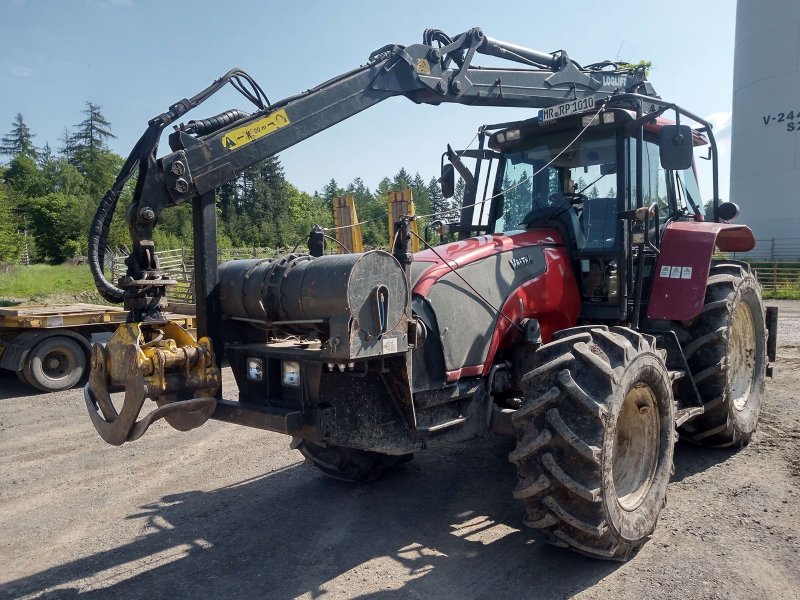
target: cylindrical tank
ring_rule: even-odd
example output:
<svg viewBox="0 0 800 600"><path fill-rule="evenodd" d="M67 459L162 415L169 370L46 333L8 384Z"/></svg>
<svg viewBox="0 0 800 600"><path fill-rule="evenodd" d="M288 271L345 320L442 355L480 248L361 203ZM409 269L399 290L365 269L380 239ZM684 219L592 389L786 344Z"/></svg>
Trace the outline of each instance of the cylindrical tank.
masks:
<svg viewBox="0 0 800 600"><path fill-rule="evenodd" d="M736 20L733 96L731 173L731 199L743 209L740 221L752 227L760 244L767 244L771 238L797 237L800 226L800 0L738 0Z"/></svg>
<svg viewBox="0 0 800 600"><path fill-rule="evenodd" d="M353 319L362 330L373 336L392 330L402 319L409 297L405 275L398 261L389 253L382 251L372 251L366 253L330 255L315 258L308 256L293 256L278 260L236 260L225 263L219 267L220 304L223 315L265 322L282 322L288 330L325 329L328 322L336 318Z"/></svg>

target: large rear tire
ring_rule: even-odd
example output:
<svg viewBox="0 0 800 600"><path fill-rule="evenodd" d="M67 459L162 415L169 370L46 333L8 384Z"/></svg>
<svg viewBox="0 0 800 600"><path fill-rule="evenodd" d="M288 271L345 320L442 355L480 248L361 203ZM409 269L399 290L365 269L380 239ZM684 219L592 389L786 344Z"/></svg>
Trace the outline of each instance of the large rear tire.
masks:
<svg viewBox="0 0 800 600"><path fill-rule="evenodd" d="M757 426L765 380L767 334L761 288L747 264L730 261L712 263L703 310L695 319L678 327L678 335L705 409L704 413L686 423L681 430L681 437L695 443L714 447L743 446L748 443Z"/></svg>
<svg viewBox="0 0 800 600"><path fill-rule="evenodd" d="M24 380L41 391L50 392L68 389L76 385L84 376L86 372L86 354L80 344L73 339L63 336L52 336L41 341L32 349L26 360L23 370Z"/></svg>
<svg viewBox="0 0 800 600"><path fill-rule="evenodd" d="M672 470L675 436L673 399L670 379L662 352L656 350L654 339L624 327L578 327L561 332L557 339L537 350L537 367L524 377L525 404L511 418L517 431L517 446L509 458L517 467L519 484L513 495L524 502L526 512L525 524L535 529L542 540L595 558L625 560L649 538L665 503L667 486Z"/></svg>
<svg viewBox="0 0 800 600"><path fill-rule="evenodd" d="M323 446L307 440L296 438L291 445L296 449L327 476L339 480L354 483L368 483L376 480L388 472L413 459L413 454L409 454L397 456L331 445Z"/></svg>

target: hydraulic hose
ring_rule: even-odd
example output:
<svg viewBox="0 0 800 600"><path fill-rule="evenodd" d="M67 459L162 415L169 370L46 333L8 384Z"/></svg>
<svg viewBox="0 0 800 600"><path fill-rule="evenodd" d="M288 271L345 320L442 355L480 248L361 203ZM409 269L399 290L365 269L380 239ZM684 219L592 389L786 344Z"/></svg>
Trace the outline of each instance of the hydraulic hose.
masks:
<svg viewBox="0 0 800 600"><path fill-rule="evenodd" d="M89 231L88 249L89 259L89 264L96 288L103 298L109 302L120 303L123 299L123 290L107 280L103 274L104 251L107 241L110 223L114 213L119 194L110 189L102 198L96 212Z"/></svg>
<svg viewBox="0 0 800 600"><path fill-rule="evenodd" d="M198 120L190 120L186 125L185 132L201 136L210 134L230 125L239 120L249 117L250 113L237 109L231 109L210 118Z"/></svg>
<svg viewBox="0 0 800 600"><path fill-rule="evenodd" d="M145 179L150 157L154 157L157 151L159 139L164 128L176 119L203 102L229 82L260 109L269 106L269 101L260 86L246 73L239 69L232 69L201 92L189 99L184 99L170 106L169 111L156 117L149 122L148 127L132 150L111 188L101 199L89 229L88 240L89 265L96 287L103 298L110 302L117 303L123 302L124 290L108 281L104 274L104 262L106 245L117 203L125 184L138 166L140 183ZM231 110L206 120L191 122L198 130L214 131L248 114L238 110ZM137 196L139 186L134 194L134 203L138 200Z"/></svg>

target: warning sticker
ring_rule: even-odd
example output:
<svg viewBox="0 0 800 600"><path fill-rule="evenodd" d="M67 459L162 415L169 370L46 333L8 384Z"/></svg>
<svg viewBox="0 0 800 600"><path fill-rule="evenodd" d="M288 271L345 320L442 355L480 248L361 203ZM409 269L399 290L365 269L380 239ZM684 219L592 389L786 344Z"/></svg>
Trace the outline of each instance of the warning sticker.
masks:
<svg viewBox="0 0 800 600"><path fill-rule="evenodd" d="M222 136L221 141L222 145L227 149L232 150L275 132L277 130L290 124L289 117L284 109L280 109L246 125L236 129Z"/></svg>
<svg viewBox="0 0 800 600"><path fill-rule="evenodd" d="M682 269L680 266L672 266L671 269L670 278L680 278Z"/></svg>
<svg viewBox="0 0 800 600"><path fill-rule="evenodd" d="M662 265L660 273L660 277L665 278L669 278L671 270L671 266L667 265Z"/></svg>
<svg viewBox="0 0 800 600"><path fill-rule="evenodd" d="M682 266L681 278L684 279L691 279L692 275L692 267L690 266L684 266L683 268Z"/></svg>
<svg viewBox="0 0 800 600"><path fill-rule="evenodd" d="M387 354L396 353L398 346L396 338L388 338L382 340L382 353Z"/></svg>

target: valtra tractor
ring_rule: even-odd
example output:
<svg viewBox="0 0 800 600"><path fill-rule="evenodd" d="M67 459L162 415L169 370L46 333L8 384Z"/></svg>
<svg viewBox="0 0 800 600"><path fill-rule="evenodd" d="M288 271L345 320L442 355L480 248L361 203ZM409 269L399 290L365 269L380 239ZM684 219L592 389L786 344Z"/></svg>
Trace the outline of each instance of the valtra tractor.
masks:
<svg viewBox="0 0 800 600"><path fill-rule="evenodd" d="M544 53L495 40L474 28L453 38L438 30L426 30L422 45L389 45L372 53L367 64L297 95L271 104L251 76L237 69L152 120L110 190L101 201L90 232L90 262L98 289L110 301L124 303L130 316L105 347L94 346L85 397L92 421L103 439L115 446L139 438L153 421L162 417L179 431L198 427L210 418L290 435L293 446L327 475L352 482L371 481L424 449L473 439L490 433L514 436L518 484L513 493L525 506L525 522L545 541L595 557L624 560L650 537L666 498L676 436L714 447L745 445L756 428L766 375L775 356L776 311L765 312L757 279L745 263L713 257L716 252L748 251L756 243L749 227L732 223L739 209L718 199L716 146L710 123L657 96L642 69L606 62L581 66L563 51ZM481 126L475 148L443 154L441 184L444 196L453 196L455 171L465 180L459 216L435 215L427 228L439 242L421 239L424 250L411 254L412 215L399 219L390 251L325 255L323 227L309 235L309 252L271 260L235 260L217 266L214 190L248 167L394 95L427 104L453 103L538 109L521 121ZM163 209L192 201L199 340L164 320L165 291L171 283L160 271L151 234ZM133 243L126 276L112 284L101 269L108 230L122 187L138 168L135 193L126 215ZM161 132L229 82L256 105L253 114L235 108L210 118L179 123L169 137L170 153L156 156ZM708 154L714 175L708 221L692 164L696 149ZM220 364L228 361L240 392L237 402L221 398ZM476 67L477 53L515 63L515 67ZM124 402L117 410L108 392L124 385ZM139 413L148 398L158 406L140 420Z"/></svg>

